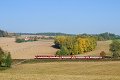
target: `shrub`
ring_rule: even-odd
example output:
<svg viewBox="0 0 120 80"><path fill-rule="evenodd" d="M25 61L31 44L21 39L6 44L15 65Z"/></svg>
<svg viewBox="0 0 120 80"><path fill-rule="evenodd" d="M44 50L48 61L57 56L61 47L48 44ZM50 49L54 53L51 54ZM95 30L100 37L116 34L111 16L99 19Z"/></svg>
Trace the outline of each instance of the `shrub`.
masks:
<svg viewBox="0 0 120 80"><path fill-rule="evenodd" d="M10 53L11 52L7 52L3 51L0 47L0 67L11 67L12 59Z"/></svg>
<svg viewBox="0 0 120 80"><path fill-rule="evenodd" d="M0 65L1 67L3 57L4 55L4 50L3 52L2 48L0 48Z"/></svg>
<svg viewBox="0 0 120 80"><path fill-rule="evenodd" d="M18 43L25 42L25 40L23 39L18 39L17 37L16 42Z"/></svg>
<svg viewBox="0 0 120 80"><path fill-rule="evenodd" d="M9 52L6 59L6 67L11 67L12 60L10 52Z"/></svg>
<svg viewBox="0 0 120 80"><path fill-rule="evenodd" d="M107 54L103 51L101 51L100 54L101 57L105 57L106 55Z"/></svg>
<svg viewBox="0 0 120 80"><path fill-rule="evenodd" d="M61 49L56 52L56 55L69 55L69 53L68 49L64 46L62 46Z"/></svg>
<svg viewBox="0 0 120 80"><path fill-rule="evenodd" d="M113 58L118 58L120 55L120 42L117 40L113 40L111 44L110 45L110 51L111 51L113 55L112 54Z"/></svg>

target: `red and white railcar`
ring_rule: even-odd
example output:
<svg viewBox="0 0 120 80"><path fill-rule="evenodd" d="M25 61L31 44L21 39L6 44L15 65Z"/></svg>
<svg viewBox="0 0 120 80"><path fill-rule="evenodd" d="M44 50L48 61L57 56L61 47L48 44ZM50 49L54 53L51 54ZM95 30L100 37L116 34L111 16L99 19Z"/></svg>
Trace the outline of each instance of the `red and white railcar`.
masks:
<svg viewBox="0 0 120 80"><path fill-rule="evenodd" d="M55 55L50 56L44 55L38 55L34 57L36 58L34 59L102 59L104 57L96 56L98 57L88 56L53 56Z"/></svg>

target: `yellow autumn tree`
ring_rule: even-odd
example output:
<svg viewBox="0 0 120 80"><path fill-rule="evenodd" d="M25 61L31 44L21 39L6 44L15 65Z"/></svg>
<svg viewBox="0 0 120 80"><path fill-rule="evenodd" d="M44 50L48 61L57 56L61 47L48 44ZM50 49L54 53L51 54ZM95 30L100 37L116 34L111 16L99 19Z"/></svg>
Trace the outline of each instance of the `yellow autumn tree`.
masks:
<svg viewBox="0 0 120 80"><path fill-rule="evenodd" d="M95 49L97 43L96 42L95 38L91 37L87 37L73 36L59 36L55 37L55 45L59 45L59 47L62 46L66 47L69 51L69 55L71 55L72 53L72 55L76 54L80 54L91 51Z"/></svg>

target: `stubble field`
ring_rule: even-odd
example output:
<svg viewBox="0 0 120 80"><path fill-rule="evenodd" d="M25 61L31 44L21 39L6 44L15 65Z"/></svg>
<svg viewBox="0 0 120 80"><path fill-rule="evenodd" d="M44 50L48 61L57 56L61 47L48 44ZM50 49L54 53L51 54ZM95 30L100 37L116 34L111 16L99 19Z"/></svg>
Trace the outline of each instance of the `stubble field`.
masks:
<svg viewBox="0 0 120 80"><path fill-rule="evenodd" d="M0 47L2 47L2 49L10 52L11 54L13 59L34 59L34 56L37 55L54 55L56 53L57 49L53 48L52 45L54 45L53 40L42 40L33 42L29 42L17 43L15 42L15 38L0 38Z"/></svg>
<svg viewBox="0 0 120 80"><path fill-rule="evenodd" d="M0 72L0 80L120 80L120 70L119 65L120 67L120 62L116 61L111 61L107 62L105 61L103 62L58 62L36 63L29 63L18 65L10 69L3 71Z"/></svg>

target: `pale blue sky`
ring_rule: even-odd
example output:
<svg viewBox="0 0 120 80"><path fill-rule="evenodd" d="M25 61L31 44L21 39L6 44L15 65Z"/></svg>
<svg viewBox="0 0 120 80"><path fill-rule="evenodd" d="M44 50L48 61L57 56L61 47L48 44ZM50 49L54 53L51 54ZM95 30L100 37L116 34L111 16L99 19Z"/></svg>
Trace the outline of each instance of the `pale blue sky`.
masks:
<svg viewBox="0 0 120 80"><path fill-rule="evenodd" d="M92 33L111 32L116 34L120 34L120 0L0 0L0 29L6 30L12 32L55 32L74 33L76 34L81 33L87 33L94 34Z"/></svg>

